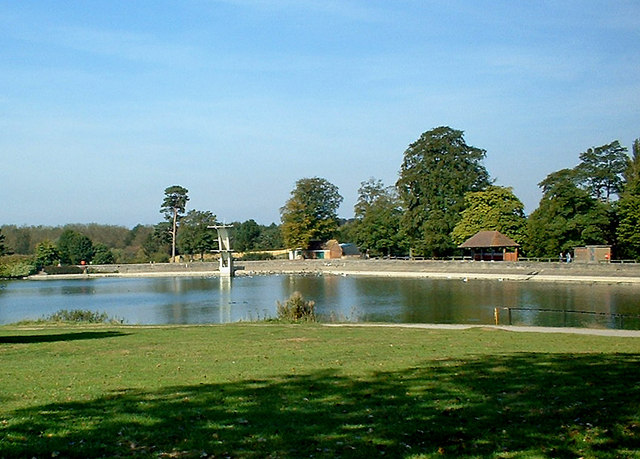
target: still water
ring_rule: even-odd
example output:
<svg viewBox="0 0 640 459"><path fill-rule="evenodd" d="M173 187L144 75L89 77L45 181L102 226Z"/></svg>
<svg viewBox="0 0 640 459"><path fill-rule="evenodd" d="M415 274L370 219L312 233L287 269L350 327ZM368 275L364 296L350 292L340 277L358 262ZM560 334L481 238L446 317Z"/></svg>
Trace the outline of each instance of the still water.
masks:
<svg viewBox="0 0 640 459"><path fill-rule="evenodd" d="M598 285L484 281L474 281L361 277L272 275L229 279L172 277L162 278L109 278L39 281L15 281L0 283L0 324L45 317L61 309L85 309L106 313L129 324L178 324L221 323L256 320L276 316L276 301L283 301L296 291L316 302L316 312L326 320L364 322L492 324L494 320L494 308L528 308L532 311L511 311L513 325L558 326L640 329L640 318L634 317L621 318L615 315L640 316L640 285ZM500 320L505 325L508 321L508 313L502 310ZM539 309L555 309L563 312L544 312ZM586 311L596 314L581 314L567 311Z"/></svg>

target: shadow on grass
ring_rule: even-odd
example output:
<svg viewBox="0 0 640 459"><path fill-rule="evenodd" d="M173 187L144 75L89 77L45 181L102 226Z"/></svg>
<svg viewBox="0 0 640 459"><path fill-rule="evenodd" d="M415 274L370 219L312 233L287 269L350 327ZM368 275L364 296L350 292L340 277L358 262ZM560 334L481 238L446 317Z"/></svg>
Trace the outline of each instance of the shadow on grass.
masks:
<svg viewBox="0 0 640 459"><path fill-rule="evenodd" d="M224 384L206 384L169 388L156 392L125 390L88 402L74 402L35 407L13 413L6 421L0 420L0 457L58 455L67 457L108 456L215 457L370 457L374 456L405 457L413 455L471 457L529 456L542 457L636 457L640 450L640 355L567 355L523 354L463 360L428 361L405 371L376 373L361 379L348 378L333 370L310 374Z"/></svg>
<svg viewBox="0 0 640 459"><path fill-rule="evenodd" d="M128 335L129 334L117 331L91 331L89 332L66 333L54 334L35 334L6 336L0 336L0 344L23 344L34 343L55 342L66 341L85 340L109 338Z"/></svg>

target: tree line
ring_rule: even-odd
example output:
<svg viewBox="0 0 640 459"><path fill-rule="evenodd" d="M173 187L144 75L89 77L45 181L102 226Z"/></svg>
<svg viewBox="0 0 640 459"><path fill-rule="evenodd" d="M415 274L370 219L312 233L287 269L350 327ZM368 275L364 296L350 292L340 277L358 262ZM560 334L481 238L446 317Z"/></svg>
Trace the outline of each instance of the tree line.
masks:
<svg viewBox="0 0 640 459"><path fill-rule="evenodd" d="M575 247L590 244L611 244L617 258L640 258L640 140L633 141L632 154L617 141L588 149L578 155L576 167L550 173L540 184L542 195L538 208L526 217L523 205L510 187L496 186L484 165L486 150L466 144L462 131L442 125L424 133L405 150L396 183L388 186L374 177L362 182L351 220L339 219L337 212L343 200L337 187L324 178L312 177L298 180L280 211L281 224L260 225L252 219L234 224L232 245L236 251L245 252L286 248L307 248L315 241L324 242L335 237L342 242L352 242L373 256L383 255L445 257L459 253L458 245L480 230L497 230L521 244L524 254L531 257L554 257ZM166 188L159 210L165 219L154 225L138 225L131 229L120 226L92 224L56 227L3 225L0 229L0 255L11 253L34 256L42 263L105 263L164 262L179 254L192 259L201 259L217 247L216 233L209 227L219 223L213 211L192 209L187 211L188 189L175 185Z"/></svg>
<svg viewBox="0 0 640 459"><path fill-rule="evenodd" d="M205 254L217 249L217 232L207 227L218 223L216 216L211 211L187 210L183 206L177 211L174 246L173 210L167 208L165 201L175 187L167 188L161 211L166 219L154 225L137 225L132 228L122 226L98 224L70 224L62 226L26 226L6 225L0 226L0 256L7 255L30 257L38 267L62 264L96 264L168 262L174 252L190 259L204 259ZM233 223L234 249L243 252L248 251L282 249L283 243L279 224L262 225L251 219L246 221Z"/></svg>
<svg viewBox="0 0 640 459"><path fill-rule="evenodd" d="M588 149L578 155L579 162L575 167L550 173L539 185L543 193L538 208L526 217L523 205L511 188L495 185L483 163L487 151L467 144L461 131L444 126L425 132L405 150L397 182L389 187L375 178L362 182L354 209L354 219L340 225L336 212L342 200L337 188L324 179L315 177L299 180L281 211L283 235L286 247L307 247L310 241L337 237L341 240L354 242L363 250L375 255L406 255L444 257L459 253L458 245L481 230L497 230L521 244L524 254L531 257L557 257L560 252L572 251L574 247L588 245L611 245L617 258L640 259L640 139L633 142L632 155L617 141Z"/></svg>

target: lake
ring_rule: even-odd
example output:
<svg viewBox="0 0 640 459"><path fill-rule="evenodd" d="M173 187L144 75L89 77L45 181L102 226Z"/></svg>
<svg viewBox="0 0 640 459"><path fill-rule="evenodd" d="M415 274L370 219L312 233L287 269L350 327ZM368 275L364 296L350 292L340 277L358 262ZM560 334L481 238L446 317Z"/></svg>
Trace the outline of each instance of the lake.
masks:
<svg viewBox="0 0 640 459"><path fill-rule="evenodd" d="M129 324L200 324L259 320L276 316L276 302L286 300L295 290L316 303L316 311L324 320L368 322L459 324L494 324L494 308L526 308L531 310L511 310L511 321L515 325L640 329L640 318L617 315L636 316L640 314L640 285L609 285L570 283L543 283L504 281L414 279L341 276L264 275L229 279L215 277L105 278L62 280L0 282L0 324L42 318L62 309L85 309L106 313ZM502 309L499 323L508 324L508 313ZM541 309L554 309L562 312L546 312ZM583 314L570 311L584 311L592 314Z"/></svg>

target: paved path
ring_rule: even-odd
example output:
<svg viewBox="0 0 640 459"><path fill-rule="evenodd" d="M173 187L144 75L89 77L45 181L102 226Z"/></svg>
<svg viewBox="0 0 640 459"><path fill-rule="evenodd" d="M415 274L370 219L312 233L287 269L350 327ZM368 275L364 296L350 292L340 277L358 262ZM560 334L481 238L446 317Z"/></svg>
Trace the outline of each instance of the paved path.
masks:
<svg viewBox="0 0 640 459"><path fill-rule="evenodd" d="M511 326L477 325L451 324L379 324L353 323L351 324L323 324L324 326L333 327L371 327L394 328L436 329L441 330L465 330L477 328L481 329L500 330L514 332L547 333L557 333L589 335L619 337L640 338L640 330L625 330L595 329L564 327L545 327Z"/></svg>

